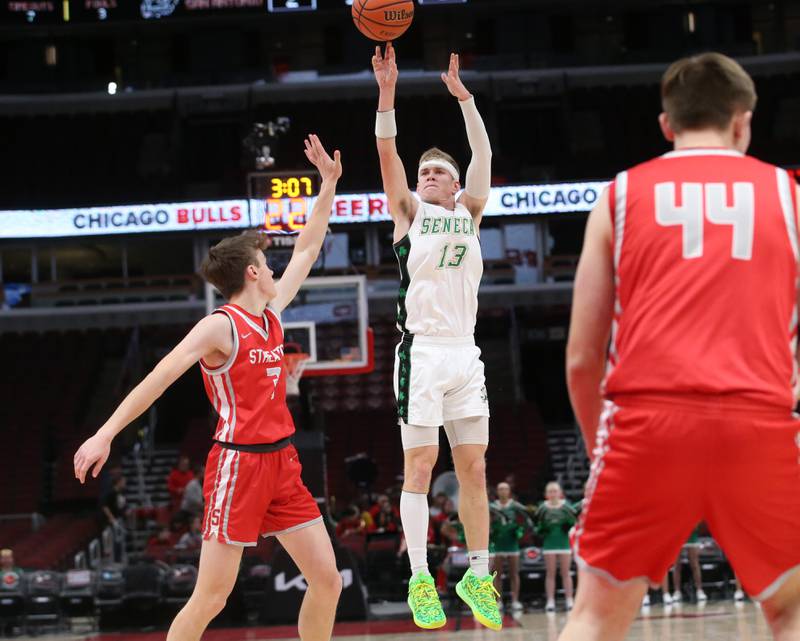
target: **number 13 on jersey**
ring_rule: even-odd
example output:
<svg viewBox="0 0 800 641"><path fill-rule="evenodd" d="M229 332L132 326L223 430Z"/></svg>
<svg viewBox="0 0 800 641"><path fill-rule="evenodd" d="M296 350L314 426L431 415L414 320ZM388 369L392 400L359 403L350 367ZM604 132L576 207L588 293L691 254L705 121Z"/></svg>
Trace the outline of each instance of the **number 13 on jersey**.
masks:
<svg viewBox="0 0 800 641"><path fill-rule="evenodd" d="M733 202L729 206L727 196L727 185L723 183L682 183L681 188L681 204L677 206L675 182L655 184L655 221L662 226L682 226L682 255L685 260L703 257L704 233L704 219L715 225L727 225L732 227L731 257L738 260L752 260L755 217L755 196L753 183L737 182L732 185Z"/></svg>
<svg viewBox="0 0 800 641"><path fill-rule="evenodd" d="M445 244L442 248L439 262L436 269L449 268L458 268L462 265L463 260L466 255L468 250L468 246L463 244Z"/></svg>

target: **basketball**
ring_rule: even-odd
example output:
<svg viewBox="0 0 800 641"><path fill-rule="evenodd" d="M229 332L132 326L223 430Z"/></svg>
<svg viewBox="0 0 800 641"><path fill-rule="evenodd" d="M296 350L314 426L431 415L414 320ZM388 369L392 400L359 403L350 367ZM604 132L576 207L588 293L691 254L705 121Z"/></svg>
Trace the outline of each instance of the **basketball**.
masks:
<svg viewBox="0 0 800 641"><path fill-rule="evenodd" d="M414 4L412 0L354 0L352 6L352 15L354 23L361 33L370 39L381 42L394 40L403 34L411 24L414 16Z"/></svg>

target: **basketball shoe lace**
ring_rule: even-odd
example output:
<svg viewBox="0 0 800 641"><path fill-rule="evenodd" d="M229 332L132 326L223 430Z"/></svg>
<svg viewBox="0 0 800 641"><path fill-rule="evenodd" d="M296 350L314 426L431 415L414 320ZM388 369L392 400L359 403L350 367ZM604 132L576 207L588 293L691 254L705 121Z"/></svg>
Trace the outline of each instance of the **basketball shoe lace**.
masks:
<svg viewBox="0 0 800 641"><path fill-rule="evenodd" d="M495 571L492 575L482 578L473 574L468 581L468 585L473 598L476 603L482 611L497 609L497 599L501 596L494 586Z"/></svg>
<svg viewBox="0 0 800 641"><path fill-rule="evenodd" d="M411 588L411 596L415 604L419 618L426 620L432 619L438 616L441 606L436 588L430 583L423 581L419 581Z"/></svg>

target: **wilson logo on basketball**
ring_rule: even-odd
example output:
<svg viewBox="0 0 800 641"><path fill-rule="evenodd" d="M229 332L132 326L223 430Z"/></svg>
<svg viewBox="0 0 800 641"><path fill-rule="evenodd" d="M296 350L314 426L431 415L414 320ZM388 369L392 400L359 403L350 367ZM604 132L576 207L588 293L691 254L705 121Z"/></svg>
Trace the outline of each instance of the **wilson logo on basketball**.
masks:
<svg viewBox="0 0 800 641"><path fill-rule="evenodd" d="M384 20L387 22L404 21L413 19L414 12L403 9L399 10L384 10Z"/></svg>

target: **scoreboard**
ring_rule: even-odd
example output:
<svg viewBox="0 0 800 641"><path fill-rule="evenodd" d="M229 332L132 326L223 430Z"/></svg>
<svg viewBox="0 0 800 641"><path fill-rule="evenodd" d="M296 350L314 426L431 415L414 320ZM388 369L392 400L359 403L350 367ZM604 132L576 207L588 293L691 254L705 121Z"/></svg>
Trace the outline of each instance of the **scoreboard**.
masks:
<svg viewBox="0 0 800 641"><path fill-rule="evenodd" d="M0 0L0 24L34 24L49 25L114 21L156 21L197 16L290 14L329 9L349 10L353 0ZM427 5L444 4L463 4L468 0L419 0Z"/></svg>

